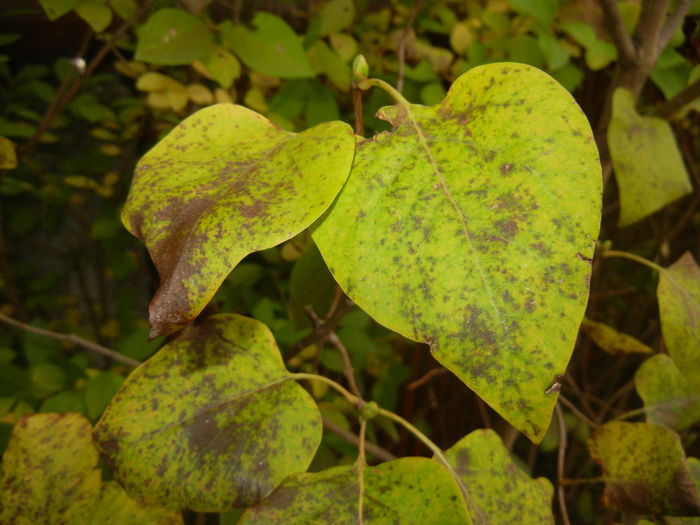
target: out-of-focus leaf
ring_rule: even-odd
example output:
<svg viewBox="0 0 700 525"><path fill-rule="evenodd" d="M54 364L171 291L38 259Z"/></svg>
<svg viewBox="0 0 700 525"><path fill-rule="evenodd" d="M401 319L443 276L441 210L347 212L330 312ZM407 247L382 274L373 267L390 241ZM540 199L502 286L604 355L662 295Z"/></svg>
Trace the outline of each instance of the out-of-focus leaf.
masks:
<svg viewBox="0 0 700 525"><path fill-rule="evenodd" d="M55 20L64 15L73 9L78 0L38 0L50 20Z"/></svg>
<svg viewBox="0 0 700 525"><path fill-rule="evenodd" d="M341 91L348 91L351 83L351 66L344 61L323 41L319 40L306 52L313 67L316 72L325 74L332 83Z"/></svg>
<svg viewBox="0 0 700 525"><path fill-rule="evenodd" d="M314 126L322 123L336 121L339 117L339 108L331 90L326 88L316 81L310 83L310 88L305 111L305 115L307 126Z"/></svg>
<svg viewBox="0 0 700 525"><path fill-rule="evenodd" d="M101 371L96 375L89 379L85 387L85 398L88 412L87 415L93 420L97 419L103 412L106 407L118 391L124 381L124 376L110 371Z"/></svg>
<svg viewBox="0 0 700 525"><path fill-rule="evenodd" d="M515 464L510 457L499 436L493 430L476 430L463 438L446 452L445 456L462 481L469 496L466 501L473 523L479 525L515 523L540 524L555 524L551 509L553 490L551 483L545 478L532 479Z"/></svg>
<svg viewBox="0 0 700 525"><path fill-rule="evenodd" d="M542 32L538 36L538 44L544 55L549 71L551 71L559 69L569 62L569 55L564 47L559 42L555 36L549 33Z"/></svg>
<svg viewBox="0 0 700 525"><path fill-rule="evenodd" d="M320 125L298 134L282 131L259 114L240 106L221 104L203 109L186 119L140 160L122 217L129 230L145 242L161 277L161 285L150 305L151 335L166 335L187 324L204 308L229 272L248 253L272 247L298 234L319 217L331 203L348 175L354 152L354 136L348 124L334 122Z"/></svg>
<svg viewBox="0 0 700 525"><path fill-rule="evenodd" d="M334 33L329 36L331 47L344 62L350 62L357 54L358 45L354 38L350 35L343 33Z"/></svg>
<svg viewBox="0 0 700 525"><path fill-rule="evenodd" d="M524 14L533 16L546 27L551 25L557 10L558 5L561 0L507 0L515 9Z"/></svg>
<svg viewBox="0 0 700 525"><path fill-rule="evenodd" d="M319 36L325 36L340 32L351 25L354 17L354 4L353 0L330 0L324 4L318 15L319 21Z"/></svg>
<svg viewBox="0 0 700 525"><path fill-rule="evenodd" d="M670 427L679 430L686 427L700 419L700 390L696 388L687 380L668 355L658 354L646 360L638 369L635 374L635 383L636 389L646 408L646 415L649 422Z"/></svg>
<svg viewBox="0 0 700 525"><path fill-rule="evenodd" d="M613 95L613 111L608 133L608 142L613 165L619 188L621 208L619 222L620 226L625 226L638 221L657 211L669 203L691 192L692 188L684 164L669 123L662 119L654 117L643 117L637 114L631 92L619 87Z"/></svg>
<svg viewBox="0 0 700 525"><path fill-rule="evenodd" d="M360 521L358 514L359 490L358 478L359 472L357 464L330 468L317 473L304 473L291 476L268 498L258 505L247 510L241 518L240 525L283 523L290 525L357 523L369 525L391 523L439 524L443 525L467 525L471 523L458 486L445 468L430 459L414 457L387 462L375 467L364 467L363 513ZM324 488L322 498L319 493L320 486Z"/></svg>
<svg viewBox="0 0 700 525"><path fill-rule="evenodd" d="M239 77L241 73L241 66L237 58L221 46L212 46L210 54L202 62L207 71L216 82L225 89L231 88L235 79Z"/></svg>
<svg viewBox="0 0 700 525"><path fill-rule="evenodd" d="M312 398L301 386L290 380L269 328L258 321L236 315L217 315L186 329L148 361L132 372L96 426L95 435L98 446L127 492L146 502L163 504L171 508L185 508L204 511L221 511L254 504L264 498L289 475L307 469L321 438L320 414Z"/></svg>
<svg viewBox="0 0 700 525"><path fill-rule="evenodd" d="M135 55L135 59L139 61L163 65L184 65L206 58L211 49L213 36L203 21L181 9L165 8L157 11L137 31L138 38Z"/></svg>
<svg viewBox="0 0 700 525"><path fill-rule="evenodd" d="M305 305L311 305L316 313L321 316L327 313L331 305L336 288L336 284L315 244L311 243L297 261L292 270L289 283L290 302L289 302L290 316L297 327L306 327L311 324L304 310Z"/></svg>
<svg viewBox="0 0 700 525"><path fill-rule="evenodd" d="M641 515L690 516L700 514L700 499L687 465L685 455L679 436L672 429L647 423L633 423L613 421L595 430L587 444L592 457L601 465L606 482L602 501L608 506Z"/></svg>
<svg viewBox="0 0 700 525"><path fill-rule="evenodd" d="M255 29L249 29L242 25L222 24L220 30L229 47L237 54L246 65L255 70L274 77L285 78L309 78L314 76L314 72L304 52L300 39L283 19L266 12L257 12L252 22Z"/></svg>
<svg viewBox="0 0 700 525"><path fill-rule="evenodd" d="M700 269L690 253L688 251L672 265L660 273L657 294L663 336L670 355L680 371L696 389L700 390Z"/></svg>
<svg viewBox="0 0 700 525"><path fill-rule="evenodd" d="M8 139L0 135L0 170L10 170L14 169L17 165L17 158L14 146L12 142Z"/></svg>
<svg viewBox="0 0 700 525"><path fill-rule="evenodd" d="M620 332L609 326L603 323L597 322L584 318L582 326L587 335L593 339L598 346L605 351L611 354L617 354L636 353L647 354L654 353L652 349L631 336Z"/></svg>
<svg viewBox="0 0 700 525"><path fill-rule="evenodd" d="M103 1L97 0L78 0L78 1L74 8L76 13L91 26L94 31L98 33L103 31L108 28L112 20L112 11Z"/></svg>
<svg viewBox="0 0 700 525"><path fill-rule="evenodd" d="M604 68L617 58L617 50L613 44L598 39L592 26L584 22L566 22L561 24L561 28L572 37L575 41L586 49L586 63L591 70L599 70Z"/></svg>
<svg viewBox="0 0 700 525"><path fill-rule="evenodd" d="M526 65L504 63L474 68L454 82L442 104L431 107L397 105L381 109L382 117L394 125L394 131L360 142L350 177L328 213L312 234L331 272L346 294L377 321L411 339L429 343L434 357L460 377L504 417L534 440L540 440L546 430L557 395L546 394L556 375L562 373L571 354L587 300L590 261L599 225L601 179L595 144L586 118L569 94L547 75Z"/></svg>

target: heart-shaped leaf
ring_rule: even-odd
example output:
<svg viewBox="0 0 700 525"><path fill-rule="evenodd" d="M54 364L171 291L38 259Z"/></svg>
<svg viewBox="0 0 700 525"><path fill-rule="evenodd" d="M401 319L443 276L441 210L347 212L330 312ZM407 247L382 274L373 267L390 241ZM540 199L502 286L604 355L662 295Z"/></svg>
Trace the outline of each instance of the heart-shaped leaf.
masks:
<svg viewBox="0 0 700 525"><path fill-rule="evenodd" d="M634 377L636 389L645 406L648 421L660 425L664 425L676 429L682 429L699 420L700 420L700 391L687 380L668 355L664 354L657 354L646 360L637 370Z"/></svg>
<svg viewBox="0 0 700 525"><path fill-rule="evenodd" d="M638 514L689 516L700 514L700 499L687 464L680 437L669 428L646 423L633 423L612 421L597 429L589 439L588 446L591 455L602 467L606 483L603 500L606 505L622 510Z"/></svg>
<svg viewBox="0 0 700 525"><path fill-rule="evenodd" d="M393 124L394 131L360 142L351 174L337 200L312 234L326 262L346 294L379 322L413 340L429 343L436 359L454 372L512 424L537 442L545 433L557 395L549 389L558 374L565 372L587 301L590 260L599 228L601 181L596 147L589 125L573 98L549 76L527 65L506 63L477 67L462 75L453 85L442 103L434 107L400 104L381 110L380 116Z"/></svg>
<svg viewBox="0 0 700 525"><path fill-rule="evenodd" d="M265 325L255 320L236 315L216 315L198 325L189 327L129 376L95 428L96 440L117 478L129 494L146 502L157 502L166 506L206 511L221 511L254 504L266 496L289 475L307 469L320 442L321 426L320 414L312 398L304 389L289 378L272 335Z"/></svg>
<svg viewBox="0 0 700 525"><path fill-rule="evenodd" d="M355 139L350 126L340 122L325 123L298 134L283 131L258 114L241 106L222 104L202 109L181 123L139 161L122 218L130 231L145 242L161 277L161 285L150 306L151 337L171 333L193 320L205 306L233 267L248 253L277 245L304 230L328 208L347 178L353 158Z"/></svg>
<svg viewBox="0 0 700 525"><path fill-rule="evenodd" d="M622 88L618 88L613 95L613 111L607 137L612 161L620 195L620 227L632 224L657 211L669 203L691 192L692 188L679 150L669 123L661 118L640 116L635 110L633 97L630 92Z"/></svg>
<svg viewBox="0 0 700 525"><path fill-rule="evenodd" d="M663 336L670 355L678 368L696 389L700 389L700 269L690 253L688 251L672 265L660 273L657 295Z"/></svg>
<svg viewBox="0 0 700 525"><path fill-rule="evenodd" d="M240 525L282 523L290 525L325 524L348 524L361 523L365 525L395 523L466 525L471 523L458 486L447 470L437 462L424 458L410 457L384 463L377 467L364 467L363 508L359 517L360 475L357 464L335 467L316 473L305 473L291 476L268 498L255 507L248 509L241 518Z"/></svg>
<svg viewBox="0 0 700 525"><path fill-rule="evenodd" d="M39 524L43 523L88 524L112 523L117 524L182 525L182 518L178 512L157 507L148 507L129 498L116 482L102 483L100 470L97 466L98 456L92 441L90 421L78 414L36 414L23 417L15 426L3 459L2 475L0 479L0 524Z"/></svg>
<svg viewBox="0 0 700 525"><path fill-rule="evenodd" d="M554 520L551 509L553 490L551 483L545 478L532 479L515 464L510 457L499 436L493 430L477 430L466 436L444 453L445 457L460 477L469 494L467 505L475 525L504 524L508 523L553 524Z"/></svg>

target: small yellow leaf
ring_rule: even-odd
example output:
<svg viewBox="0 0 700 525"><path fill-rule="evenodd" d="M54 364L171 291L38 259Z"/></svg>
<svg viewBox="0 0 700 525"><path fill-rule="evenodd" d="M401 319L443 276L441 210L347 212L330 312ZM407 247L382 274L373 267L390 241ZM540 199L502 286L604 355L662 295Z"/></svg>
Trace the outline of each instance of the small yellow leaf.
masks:
<svg viewBox="0 0 700 525"><path fill-rule="evenodd" d="M103 154L111 156L117 156L121 155L122 151L120 147L115 144L100 144L100 150Z"/></svg>
<svg viewBox="0 0 700 525"><path fill-rule="evenodd" d="M149 92L170 90L175 86L182 86L182 84L168 76L155 72L147 72L139 78L136 84L137 89Z"/></svg>
<svg viewBox="0 0 700 525"><path fill-rule="evenodd" d="M455 53L462 56L472 43L474 40L474 34L467 24L462 22L459 22L453 26L450 36L450 44Z"/></svg>
<svg viewBox="0 0 700 525"><path fill-rule="evenodd" d="M214 101L214 97L211 91L203 85L198 83L193 83L186 86L186 91L188 96L190 100L196 104L203 106L212 104Z"/></svg>
<svg viewBox="0 0 700 525"><path fill-rule="evenodd" d="M230 93L223 89L217 88L214 93L215 101L218 103L235 103L235 97L232 97Z"/></svg>
<svg viewBox="0 0 700 525"><path fill-rule="evenodd" d="M263 93L259 88L252 87L246 94L244 98L244 104L250 108L262 113L267 112L268 106Z"/></svg>
<svg viewBox="0 0 700 525"><path fill-rule="evenodd" d="M13 143L8 139L4 137L0 136L0 170L9 170L14 169L17 165L17 159Z"/></svg>
<svg viewBox="0 0 700 525"><path fill-rule="evenodd" d="M603 323L593 321L589 319L585 318L582 324L583 329L595 342L604 351L611 354L621 354L634 353L647 354L654 353L652 349L631 336L620 332L609 326Z"/></svg>

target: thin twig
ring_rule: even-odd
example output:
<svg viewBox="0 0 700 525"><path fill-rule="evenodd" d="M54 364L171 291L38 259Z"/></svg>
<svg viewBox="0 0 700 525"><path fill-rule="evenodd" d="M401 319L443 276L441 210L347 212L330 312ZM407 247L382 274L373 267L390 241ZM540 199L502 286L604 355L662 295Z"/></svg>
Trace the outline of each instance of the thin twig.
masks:
<svg viewBox="0 0 700 525"><path fill-rule="evenodd" d="M356 435L330 420L323 418L323 426L328 430L339 436L340 438L353 445L359 446L359 439ZM383 461L391 461L397 458L396 456L382 447L370 442L365 442L365 450Z"/></svg>
<svg viewBox="0 0 700 525"><path fill-rule="evenodd" d="M320 326L314 328L312 332L287 348L284 354L285 361L295 356L305 348L313 344L321 344L335 328L341 319L355 307L354 303L348 299L342 301L332 316L324 321Z"/></svg>
<svg viewBox="0 0 700 525"><path fill-rule="evenodd" d="M367 422L364 418L361 418L358 451L358 515L356 521L357 525L363 525L364 521L363 516L364 511L363 507L364 491L364 476L366 464L365 453L365 442Z"/></svg>
<svg viewBox="0 0 700 525"><path fill-rule="evenodd" d="M558 501L563 525L570 525L565 499L564 486L561 482L564 478L564 466L567 444L567 439L566 428L562 410L558 402L555 406L559 433L559 445L557 459L557 489Z"/></svg>
<svg viewBox="0 0 700 525"><path fill-rule="evenodd" d="M434 378L448 372L447 368L441 367L437 367L432 369L420 378L408 384L406 387L407 390L414 390L424 385L430 381Z"/></svg>
<svg viewBox="0 0 700 525"><path fill-rule="evenodd" d="M52 338L56 340L73 344L80 346L101 355L106 356L129 366L136 367L140 365L140 362L123 355L113 350L83 338L74 334L63 334L36 327L16 320L3 314L0 314L0 321L28 332Z"/></svg>
<svg viewBox="0 0 700 525"><path fill-rule="evenodd" d="M700 79L695 81L669 100L660 105L654 110L653 115L662 118L668 118L672 116L686 105L700 96Z"/></svg>
<svg viewBox="0 0 700 525"><path fill-rule="evenodd" d="M679 0L674 10L667 18L659 34L658 49L660 53L663 50L676 32L681 26L686 15L687 15L692 3L692 0Z"/></svg>
<svg viewBox="0 0 700 525"><path fill-rule="evenodd" d="M423 6L426 0L420 0L414 3L412 10L402 32L397 52L398 66L396 88L399 93L401 93L403 88L404 80L405 58L407 43L409 36L418 13Z"/></svg>
<svg viewBox="0 0 700 525"><path fill-rule="evenodd" d="M665 16L669 6L670 0L642 0L642 7L637 24L632 38L638 43L638 53L637 57L641 68L646 74L652 68L662 50L658 48L661 29L664 24Z"/></svg>
<svg viewBox="0 0 700 525"><path fill-rule="evenodd" d="M350 360L348 352L346 348L335 332L331 332L328 337L328 341L335 346L341 355L343 362L343 366L344 374L348 382L350 391L359 398L362 397L355 379L354 369Z"/></svg>
<svg viewBox="0 0 700 525"><path fill-rule="evenodd" d="M634 44L626 28L616 0L601 0L600 2L609 31L612 38L623 59L631 62L636 59L636 52Z"/></svg>
<svg viewBox="0 0 700 525"><path fill-rule="evenodd" d="M574 404L561 394L559 394L559 401L569 409L576 417L589 426L593 428L596 428L600 426L599 424L593 421L577 408Z"/></svg>

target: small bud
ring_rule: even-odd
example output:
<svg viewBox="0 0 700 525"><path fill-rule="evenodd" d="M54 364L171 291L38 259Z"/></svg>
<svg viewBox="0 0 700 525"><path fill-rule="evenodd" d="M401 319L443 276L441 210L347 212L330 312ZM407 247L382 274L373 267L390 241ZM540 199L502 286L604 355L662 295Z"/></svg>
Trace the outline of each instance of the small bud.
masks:
<svg viewBox="0 0 700 525"><path fill-rule="evenodd" d="M360 414L363 419L367 420L371 420L379 414L379 407L376 402L372 401L365 404L360 410Z"/></svg>
<svg viewBox="0 0 700 525"><path fill-rule="evenodd" d="M353 74L356 80L364 80L368 78L369 72L368 63L363 55L357 55L354 60L352 68Z"/></svg>

